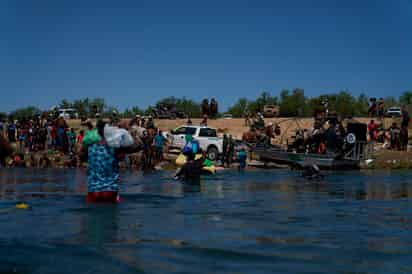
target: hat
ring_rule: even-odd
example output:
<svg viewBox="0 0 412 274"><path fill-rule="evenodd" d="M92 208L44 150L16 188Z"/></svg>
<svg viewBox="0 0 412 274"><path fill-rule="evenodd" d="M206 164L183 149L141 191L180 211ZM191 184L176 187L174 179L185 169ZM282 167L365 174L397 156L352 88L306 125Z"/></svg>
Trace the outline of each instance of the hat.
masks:
<svg viewBox="0 0 412 274"><path fill-rule="evenodd" d="M141 118L141 117L138 113L137 115L136 113L135 118Z"/></svg>

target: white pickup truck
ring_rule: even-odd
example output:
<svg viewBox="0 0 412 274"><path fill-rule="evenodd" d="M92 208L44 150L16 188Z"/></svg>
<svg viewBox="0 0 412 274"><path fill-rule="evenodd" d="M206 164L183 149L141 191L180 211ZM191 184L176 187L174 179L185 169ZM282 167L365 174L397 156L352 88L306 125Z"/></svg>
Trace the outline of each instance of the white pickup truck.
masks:
<svg viewBox="0 0 412 274"><path fill-rule="evenodd" d="M198 126L187 125L179 127L169 133L164 134L169 141L170 149L176 148L180 150L184 147L186 142L184 137L188 134L192 135L194 139L198 141L201 149L206 152L209 159L213 161L217 160L219 155L223 153L223 139L217 136L217 130L213 128Z"/></svg>

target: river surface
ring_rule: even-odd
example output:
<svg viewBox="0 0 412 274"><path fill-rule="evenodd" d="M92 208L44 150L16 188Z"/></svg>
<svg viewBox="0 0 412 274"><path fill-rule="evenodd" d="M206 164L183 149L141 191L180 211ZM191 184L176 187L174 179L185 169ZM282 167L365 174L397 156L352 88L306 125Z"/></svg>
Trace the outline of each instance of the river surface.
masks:
<svg viewBox="0 0 412 274"><path fill-rule="evenodd" d="M0 173L0 273L241 273L412 273L412 172L329 173L323 183L309 183L299 177L298 173L287 171L255 171L240 173L233 171L223 172L213 177L203 177L200 187L183 185L170 179L171 173L155 173L144 176L140 173L124 173L122 179L122 202L117 205L90 205L85 203L85 173L81 170L2 169ZM15 204L22 201L28 203L31 209L16 209Z"/></svg>

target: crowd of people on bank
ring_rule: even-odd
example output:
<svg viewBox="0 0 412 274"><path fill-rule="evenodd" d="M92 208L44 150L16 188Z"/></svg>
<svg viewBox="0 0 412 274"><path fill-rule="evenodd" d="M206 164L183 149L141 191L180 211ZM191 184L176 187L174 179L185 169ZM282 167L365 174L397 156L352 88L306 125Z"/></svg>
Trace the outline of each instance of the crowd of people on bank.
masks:
<svg viewBox="0 0 412 274"><path fill-rule="evenodd" d="M14 151L7 162L3 161L0 165L11 167L22 167L26 166L35 167L50 167L54 166L77 167L81 166L79 155L83 149L83 140L95 127L90 119L82 118L80 128L70 128L66 120L62 117L52 118L46 118L38 116L26 119L3 121L0 122L0 133L5 143L7 142ZM155 127L154 119L150 115L147 119L137 116L128 123L121 123L114 113L108 124L112 126L120 126L127 129L139 144L142 144L142 154L138 162L126 161L130 164L144 168L153 168L155 163L163 160L163 149L167 141L160 130ZM96 121L101 120L97 114Z"/></svg>
<svg viewBox="0 0 412 274"><path fill-rule="evenodd" d="M407 150L408 143L409 139L408 128L409 130L410 117L407 109L404 105L401 110L400 124L393 122L389 128L385 128L381 118L377 123L375 120L371 120L368 124L368 130L369 140L373 142L383 144L384 148L395 150Z"/></svg>
<svg viewBox="0 0 412 274"><path fill-rule="evenodd" d="M353 147L347 127L347 123L358 124L361 129L358 134L364 142L369 142L376 145L381 144L383 148L394 150L407 150L409 138L408 132L410 117L407 109L404 105L400 119L400 123L394 122L386 129L383 119L372 120L366 125L362 125L351 118L341 120L337 114L333 112L326 115L322 112L315 116L313 127L308 129L298 128L292 137L292 141L288 140L288 150L300 153L304 153L327 154L325 153L343 154ZM250 119L247 115L247 124L251 129L243 134L243 141L252 144L268 146L272 144L272 140L281 134L279 125L274 125L270 123L266 125L262 115L259 112L254 119ZM377 107L383 104L378 102Z"/></svg>
<svg viewBox="0 0 412 274"><path fill-rule="evenodd" d="M62 166L71 167L77 167L82 165L78 156L82 149L83 140L88 131L92 130L94 126L89 119L82 118L81 128L70 128L66 120L61 117L51 118L38 116L25 119L16 120L0 121L0 134L4 137L3 141L11 144L14 149L14 153L7 162L2 161L1 166L19 167L23 166L40 167ZM311 129L297 129L292 141L289 145L289 149L297 152L308 153L345 153L345 141L348 134L344 124L338 119L332 119L326 120L319 116ZM126 158L126 165L132 168L153 169L156 164L164 160L164 153L167 148L168 141L160 130L155 125L154 119L150 116L146 118L137 115L126 124L120 125L128 130L137 143L141 143L142 151L137 155L131 155ZM409 138L408 132L410 117L406 107L402 107L402 114L400 118L400 123L393 122L389 128L385 128L382 119L370 120L367 126L368 140L372 142L383 144L384 148L395 150L406 150ZM268 145L272 144L273 139L280 135L280 126L272 123L266 124L262 114L258 113L253 119L246 118L251 130L243 134L243 141L250 144L263 144ZM223 134L223 153L221 159L224 166L230 166L236 157L235 141L231 135ZM205 114L200 125L207 126L209 115L217 109L217 103L213 98L206 108L206 99L202 109ZM114 112L108 124L118 126L120 121ZM383 103L379 101L375 104L378 110ZM187 124L192 123L189 117ZM100 119L97 115L96 120Z"/></svg>

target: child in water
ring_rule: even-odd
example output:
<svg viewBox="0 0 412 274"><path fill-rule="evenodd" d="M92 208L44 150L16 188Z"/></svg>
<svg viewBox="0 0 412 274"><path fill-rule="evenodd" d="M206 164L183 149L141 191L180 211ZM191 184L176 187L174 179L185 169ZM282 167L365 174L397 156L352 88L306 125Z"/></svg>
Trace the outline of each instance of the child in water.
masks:
<svg viewBox="0 0 412 274"><path fill-rule="evenodd" d="M130 153L134 153L140 151L142 146L133 145L130 147L113 148L108 146L104 136L104 132L105 122L101 121L98 121L97 126L97 131L101 138L101 141L88 145L88 147L83 150L82 159L88 161L87 175L88 177L88 192L86 200L88 202L104 202L115 203L119 202L119 194L118 196L120 178L119 171L119 160L121 156Z"/></svg>

